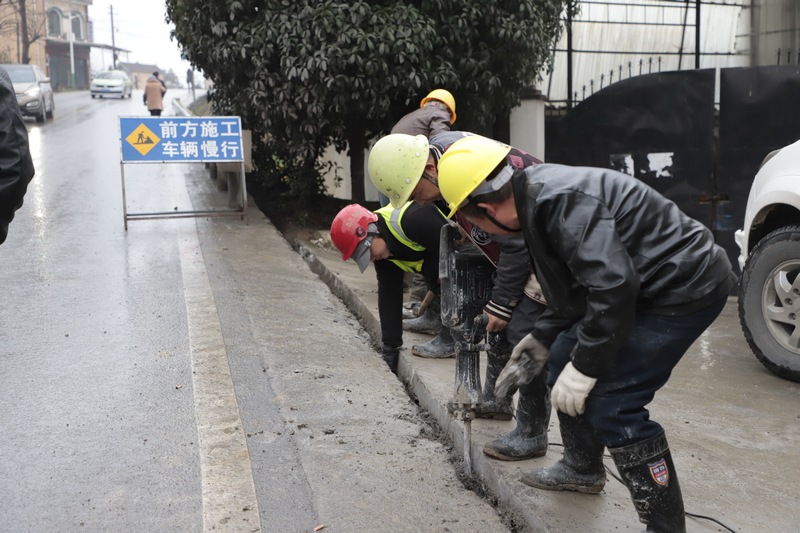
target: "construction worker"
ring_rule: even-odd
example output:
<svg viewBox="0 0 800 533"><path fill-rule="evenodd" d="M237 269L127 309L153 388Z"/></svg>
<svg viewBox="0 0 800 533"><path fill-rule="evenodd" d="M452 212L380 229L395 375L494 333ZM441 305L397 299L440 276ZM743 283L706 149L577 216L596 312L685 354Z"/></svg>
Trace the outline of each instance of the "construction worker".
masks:
<svg viewBox="0 0 800 533"><path fill-rule="evenodd" d="M519 329L516 324L525 324L537 318L544 308L544 301L535 278L531 273L527 250L521 237L492 239L489 235L462 217L456 215L455 220L464 233L489 259L496 267L495 278L490 300L483 309L488 321L486 329L500 338L487 353L486 376L476 417L509 420L514 412L511 398L496 399L494 382L510 356L511 349L527 332ZM437 181L437 166L440 158L455 141L475 135L465 132L444 132L428 140L421 136L389 135L379 140L369 154L368 165L373 183L389 197L393 205L401 205L409 199L425 204L442 200ZM540 376L520 388L515 416L516 426L512 431L487 443L483 451L489 456L502 460L520 460L543 456L547 452L549 416L551 411L544 376ZM541 162L534 157L520 150L511 148L511 159L516 167L523 168Z"/></svg>
<svg viewBox="0 0 800 533"><path fill-rule="evenodd" d="M420 102L419 108L403 116L393 127L390 133L394 134L423 135L428 138L443 132L450 131L452 125L456 119L456 103L452 94L447 90L439 88L428 93ZM406 280L410 287L410 306L412 310L416 308L424 298L427 291L425 282L419 274L406 275ZM441 324L429 324L425 323L418 327L411 325L410 330L425 333L435 333L440 329ZM379 191L379 202L382 207L389 204L389 198ZM427 346L420 355L425 356L430 351ZM434 307L439 303L435 302ZM434 353L430 355L438 355Z"/></svg>
<svg viewBox="0 0 800 533"><path fill-rule="evenodd" d="M449 91L439 88L430 92L421 100L419 108L403 116L392 128L391 133L401 133L411 135L423 135L428 138L443 132L450 131L452 125L456 120L456 105L454 97Z"/></svg>
<svg viewBox="0 0 800 533"><path fill-rule="evenodd" d="M721 312L734 282L728 257L705 226L682 213L676 205L639 180L613 170L540 164L519 171L509 163L509 148L474 137L454 143L439 162L439 185L453 215L456 211L491 234L523 234L548 306L538 320L530 324L530 333L518 343L497 382L498 396L529 381L546 367L553 405L557 410L564 449L563 457L556 465L524 474L521 481L539 489L600 493L606 480L602 453L607 446L642 522L654 532L685 532L684 503L663 426L650 419L647 407L686 351Z"/></svg>
<svg viewBox="0 0 800 533"><path fill-rule="evenodd" d="M363 273L372 260L374 264L378 283L378 303L382 337L382 356L393 372L397 372L399 350L403 343L402 332L403 278L404 272L418 272L423 274L429 288L434 294L439 292L438 274L439 238L441 228L448 223L439 209L432 205L425 206L409 202L399 209L388 206L373 212L358 204L352 204L345 207L335 216L331 226L331 240L341 253L344 260L352 259ZM441 345L443 350L449 350L450 358L455 354L454 343L448 328L442 328L434 341Z"/></svg>

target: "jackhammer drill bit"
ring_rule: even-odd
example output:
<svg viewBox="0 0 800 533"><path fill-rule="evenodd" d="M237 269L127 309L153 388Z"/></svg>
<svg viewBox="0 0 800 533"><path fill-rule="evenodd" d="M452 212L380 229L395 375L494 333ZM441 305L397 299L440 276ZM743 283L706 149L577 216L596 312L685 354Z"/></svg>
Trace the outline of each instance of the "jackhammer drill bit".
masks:
<svg viewBox="0 0 800 533"><path fill-rule="evenodd" d="M464 473L468 476L472 476L471 445L471 423L474 418L481 394L480 373L480 352L488 349L485 344L476 342L484 337L487 317L482 314L472 320L471 329L466 323L459 333L460 339L456 341L456 366L454 396L449 406L451 411L460 418L463 424L464 438L463 454L464 458Z"/></svg>
<svg viewBox="0 0 800 533"><path fill-rule="evenodd" d="M470 246L463 250L454 244L459 234L457 229L444 225L440 237L440 254L439 271L441 283L441 316L443 326L451 328L455 343L456 361L454 396L448 404L449 411L464 423L464 469L466 475L472 476L471 445L471 423L481 396L480 371L480 352L487 349L484 345L475 342L485 336L485 316L482 311L491 291L491 276L493 269L490 262L479 252Z"/></svg>

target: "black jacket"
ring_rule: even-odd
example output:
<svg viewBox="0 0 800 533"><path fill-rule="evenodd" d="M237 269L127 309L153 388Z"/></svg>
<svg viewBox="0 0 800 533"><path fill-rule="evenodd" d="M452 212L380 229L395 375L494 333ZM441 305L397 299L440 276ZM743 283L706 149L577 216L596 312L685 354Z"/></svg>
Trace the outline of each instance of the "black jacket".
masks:
<svg viewBox="0 0 800 533"><path fill-rule="evenodd" d="M379 231L394 259L409 261L423 261L422 272L429 289L438 294L439 290L438 277L438 267L440 242L439 238L441 227L447 223L443 214L433 204L423 205L414 203L407 208L401 219L400 224L407 238L425 248L425 251L415 251L393 237L381 216L378 220ZM403 285L404 271L392 261L385 259L374 262L378 285L378 305L383 345L395 348L402 346L402 323Z"/></svg>
<svg viewBox="0 0 800 533"><path fill-rule="evenodd" d="M640 313L682 315L699 309L728 294L733 285L731 266L726 254L705 226L681 212L676 205L640 181L613 170L545 164L519 171L512 178L515 204L536 273L549 307L534 326L533 335L548 348L562 330L579 321L578 342L572 353L574 367L588 376L598 377L612 365L619 348L632 332L635 316Z"/></svg>
<svg viewBox="0 0 800 533"><path fill-rule="evenodd" d="M20 113L12 83L6 71L0 67L0 127L0 243L4 242L7 236L8 226L13 219L15 212L23 205L23 198L28 185L34 174L34 168L29 150L27 129Z"/></svg>

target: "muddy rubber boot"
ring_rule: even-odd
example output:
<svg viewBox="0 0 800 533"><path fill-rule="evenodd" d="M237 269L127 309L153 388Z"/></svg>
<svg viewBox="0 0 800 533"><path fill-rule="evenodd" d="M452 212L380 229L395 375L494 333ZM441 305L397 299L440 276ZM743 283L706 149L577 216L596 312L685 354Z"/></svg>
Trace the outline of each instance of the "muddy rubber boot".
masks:
<svg viewBox="0 0 800 533"><path fill-rule="evenodd" d="M442 329L440 298L436 295L422 316L412 319L407 319L403 320L403 330L411 332L433 334L437 334Z"/></svg>
<svg viewBox="0 0 800 533"><path fill-rule="evenodd" d="M510 358L511 352L511 347L505 340L498 335L490 334L490 348L487 352L486 378L475 414L476 418L503 420L510 420L513 416L513 394L499 401L498 402L495 392L495 385L498 376Z"/></svg>
<svg viewBox="0 0 800 533"><path fill-rule="evenodd" d="M382 351L382 357L393 373L397 374L398 365L399 361L399 348L386 345L384 345Z"/></svg>
<svg viewBox="0 0 800 533"><path fill-rule="evenodd" d="M427 343L419 345L413 345L411 349L412 354L424 358L434 358L438 359L455 357L455 343L449 328L442 326L436 337Z"/></svg>
<svg viewBox="0 0 800 533"><path fill-rule="evenodd" d="M516 461L545 456L548 448L548 431L551 409L548 390L545 379L545 373L542 372L530 383L520 387L515 415L516 421L516 427L510 432L485 444L483 451L485 455L497 459L507 461Z"/></svg>
<svg viewBox="0 0 800 533"><path fill-rule="evenodd" d="M564 448L563 457L555 464L546 468L534 470L522 476L521 481L527 485L545 490L564 491L572 491L589 494L596 494L602 491L605 484L606 478L603 461L603 455L604 445L599 441L584 416L573 417L557 411Z"/></svg>
<svg viewBox="0 0 800 533"><path fill-rule="evenodd" d="M686 533L684 506L681 491L669 448L664 431L645 441L627 446L609 450L621 477L628 489L641 522L647 525L646 532L673 533Z"/></svg>

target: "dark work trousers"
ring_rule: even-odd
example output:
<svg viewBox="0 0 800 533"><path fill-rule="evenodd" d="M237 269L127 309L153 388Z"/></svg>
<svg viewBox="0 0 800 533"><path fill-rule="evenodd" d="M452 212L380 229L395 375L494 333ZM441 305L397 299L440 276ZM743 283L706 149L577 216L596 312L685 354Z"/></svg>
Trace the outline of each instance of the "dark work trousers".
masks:
<svg viewBox="0 0 800 533"><path fill-rule="evenodd" d="M649 411L644 407L652 401L656 393L668 380L673 369L696 339L706 330L721 312L728 297L724 297L699 311L684 316L665 316L649 314L637 314L632 334L622 346L615 361L609 370L599 377L587 399L585 415L600 441L608 448L615 448L637 443L655 436L663 430L659 423L649 419ZM551 389L560 373L570 360L570 355L577 341L576 334L578 324L558 335L550 350L547 383Z"/></svg>
<svg viewBox="0 0 800 533"><path fill-rule="evenodd" d="M512 348L524 337L531 332L534 324L539 317L546 308L546 306L532 299L527 296L523 295L519 302L514 308L512 312L511 318L506 328L506 339Z"/></svg>

